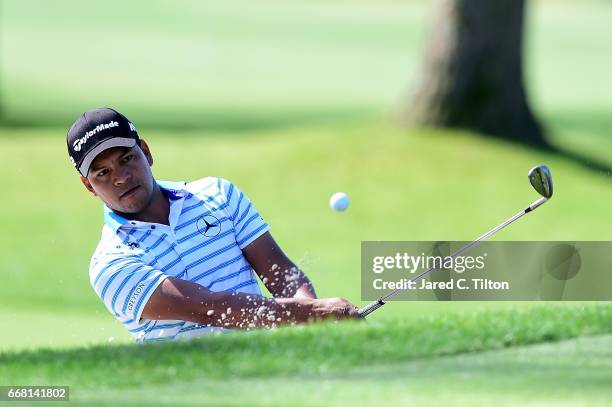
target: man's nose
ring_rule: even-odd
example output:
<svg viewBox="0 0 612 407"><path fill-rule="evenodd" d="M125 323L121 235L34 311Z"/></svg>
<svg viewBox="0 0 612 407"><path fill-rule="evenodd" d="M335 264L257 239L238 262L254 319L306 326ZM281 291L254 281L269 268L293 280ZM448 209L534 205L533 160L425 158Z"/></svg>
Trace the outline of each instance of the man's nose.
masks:
<svg viewBox="0 0 612 407"><path fill-rule="evenodd" d="M131 172L128 169L124 168L120 168L115 171L115 176L114 181L115 185L121 185L131 180L132 176Z"/></svg>

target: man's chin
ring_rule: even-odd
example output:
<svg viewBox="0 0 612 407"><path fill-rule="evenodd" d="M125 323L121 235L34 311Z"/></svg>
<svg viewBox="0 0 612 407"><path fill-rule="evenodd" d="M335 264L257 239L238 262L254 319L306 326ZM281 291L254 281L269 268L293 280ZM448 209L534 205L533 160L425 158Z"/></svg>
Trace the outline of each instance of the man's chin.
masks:
<svg viewBox="0 0 612 407"><path fill-rule="evenodd" d="M106 205L110 208L115 212L122 214L137 214L141 212L145 209L145 204L141 202L135 202L131 203L123 203L120 205Z"/></svg>
<svg viewBox="0 0 612 407"><path fill-rule="evenodd" d="M107 206L119 214L134 215L138 214L146 210L149 205L151 204L152 200L150 197L145 196L143 197L142 191L138 191L143 188L139 188L136 192L127 196L118 198L114 205L110 206L107 202Z"/></svg>

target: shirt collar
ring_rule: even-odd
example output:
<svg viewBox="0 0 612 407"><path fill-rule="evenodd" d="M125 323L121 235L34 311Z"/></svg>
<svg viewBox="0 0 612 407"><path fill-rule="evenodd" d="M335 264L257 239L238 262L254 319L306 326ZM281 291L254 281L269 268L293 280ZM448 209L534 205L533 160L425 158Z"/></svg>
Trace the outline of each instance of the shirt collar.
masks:
<svg viewBox="0 0 612 407"><path fill-rule="evenodd" d="M156 182L168 198L172 201L178 200L184 198L188 193L184 188L187 182L181 181L168 181L156 180ZM112 211L107 205L104 205L104 221L106 225L110 227L116 234L120 227L129 222L129 220Z"/></svg>

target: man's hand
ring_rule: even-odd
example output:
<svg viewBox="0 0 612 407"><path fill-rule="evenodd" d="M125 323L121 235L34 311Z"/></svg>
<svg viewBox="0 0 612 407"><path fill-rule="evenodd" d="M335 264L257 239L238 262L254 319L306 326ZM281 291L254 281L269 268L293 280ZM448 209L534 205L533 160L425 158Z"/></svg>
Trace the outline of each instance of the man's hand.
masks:
<svg viewBox="0 0 612 407"><path fill-rule="evenodd" d="M316 320L333 318L336 319L354 319L358 318L358 308L348 301L342 298L326 298L322 299L317 299L313 300L312 312Z"/></svg>
<svg viewBox="0 0 612 407"><path fill-rule="evenodd" d="M296 322L312 322L333 319L358 319L358 308L348 301L342 298L331 298L315 299L307 297L296 296L292 298L282 298L274 299L277 303L291 306L297 303L300 310L296 315Z"/></svg>

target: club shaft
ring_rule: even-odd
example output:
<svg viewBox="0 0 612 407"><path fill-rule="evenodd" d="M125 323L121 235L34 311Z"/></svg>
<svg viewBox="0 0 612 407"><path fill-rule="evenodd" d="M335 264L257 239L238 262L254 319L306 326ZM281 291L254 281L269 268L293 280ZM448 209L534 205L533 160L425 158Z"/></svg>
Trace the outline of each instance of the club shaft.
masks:
<svg viewBox="0 0 612 407"><path fill-rule="evenodd" d="M449 256L450 258L454 258L474 247L489 238L500 230L504 228L528 213L532 211L547 201L547 198L542 197L534 202L526 208L511 217L487 232L461 248ZM388 293L377 300L371 303L367 306L359 310L358 315L363 318L383 305L390 299L405 289L399 288ZM437 268L432 267L409 280L410 282L414 282L418 281L437 269Z"/></svg>

